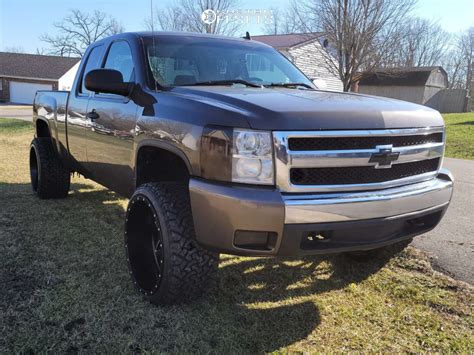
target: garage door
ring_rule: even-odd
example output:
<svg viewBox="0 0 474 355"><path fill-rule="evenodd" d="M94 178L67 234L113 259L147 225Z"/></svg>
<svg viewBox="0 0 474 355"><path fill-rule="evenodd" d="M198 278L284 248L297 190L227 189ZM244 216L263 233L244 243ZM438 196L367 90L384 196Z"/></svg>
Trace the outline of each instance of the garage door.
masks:
<svg viewBox="0 0 474 355"><path fill-rule="evenodd" d="M52 85L48 84L44 84L28 83L11 81L9 84L10 88L10 102L15 103L28 104L32 104L35 96L36 91L41 90L52 90Z"/></svg>

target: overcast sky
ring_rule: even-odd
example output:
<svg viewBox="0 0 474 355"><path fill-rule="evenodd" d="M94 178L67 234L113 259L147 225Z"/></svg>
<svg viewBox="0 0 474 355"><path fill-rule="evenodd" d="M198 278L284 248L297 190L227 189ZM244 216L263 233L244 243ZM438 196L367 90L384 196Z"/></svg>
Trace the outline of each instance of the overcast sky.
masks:
<svg viewBox="0 0 474 355"><path fill-rule="evenodd" d="M12 0L0 0L0 50L11 47L16 47L28 52L34 53L36 49L46 46L37 39L44 32L54 33L55 29L52 23L64 17L70 9L75 8L85 11L100 10L117 18L124 26L127 31L136 31L144 29L143 20L150 14L150 0ZM416 15L438 21L446 31L456 33L474 25L474 0L419 0L416 11ZM244 9L258 9L262 10L277 6L284 7L288 0L241 0L239 8ZM262 34L262 29L260 25L254 23L242 27L243 31L249 30L252 35ZM163 7L173 0L153 0L156 6Z"/></svg>

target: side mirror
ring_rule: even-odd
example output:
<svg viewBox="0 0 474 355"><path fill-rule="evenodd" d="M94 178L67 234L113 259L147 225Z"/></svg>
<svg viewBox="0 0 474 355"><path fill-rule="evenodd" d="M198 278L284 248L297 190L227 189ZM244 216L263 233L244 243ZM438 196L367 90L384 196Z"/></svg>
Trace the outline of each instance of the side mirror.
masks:
<svg viewBox="0 0 474 355"><path fill-rule="evenodd" d="M124 82L121 72L111 69L95 69L88 72L85 77L85 87L90 91L104 93L115 94L125 96L129 96L133 88L134 84L130 82Z"/></svg>
<svg viewBox="0 0 474 355"><path fill-rule="evenodd" d="M314 79L312 79L313 84L319 89L323 89L321 90L327 89L327 83L324 79L316 78Z"/></svg>

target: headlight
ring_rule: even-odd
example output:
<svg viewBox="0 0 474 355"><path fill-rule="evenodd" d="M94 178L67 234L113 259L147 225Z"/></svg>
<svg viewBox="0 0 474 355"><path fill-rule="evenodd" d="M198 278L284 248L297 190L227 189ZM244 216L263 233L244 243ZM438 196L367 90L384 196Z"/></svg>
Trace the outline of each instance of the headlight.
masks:
<svg viewBox="0 0 474 355"><path fill-rule="evenodd" d="M272 149L272 140L270 132L256 131L238 129L234 129L233 134L232 167L232 182L259 184L263 184L274 185Z"/></svg>

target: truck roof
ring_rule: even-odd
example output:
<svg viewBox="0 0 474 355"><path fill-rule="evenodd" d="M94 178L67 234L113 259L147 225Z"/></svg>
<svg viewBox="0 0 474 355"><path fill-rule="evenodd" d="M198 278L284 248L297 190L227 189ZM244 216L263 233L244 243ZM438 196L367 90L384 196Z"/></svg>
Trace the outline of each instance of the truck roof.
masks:
<svg viewBox="0 0 474 355"><path fill-rule="evenodd" d="M127 32L119 34L114 35L103 39L97 42L112 40L115 38L138 37L144 38L145 37L167 38L172 37L195 37L205 39L210 39L242 42L253 43L257 45L271 47L259 41L248 40L240 37L232 37L223 35L202 33L190 32L159 31L139 31L137 32Z"/></svg>

